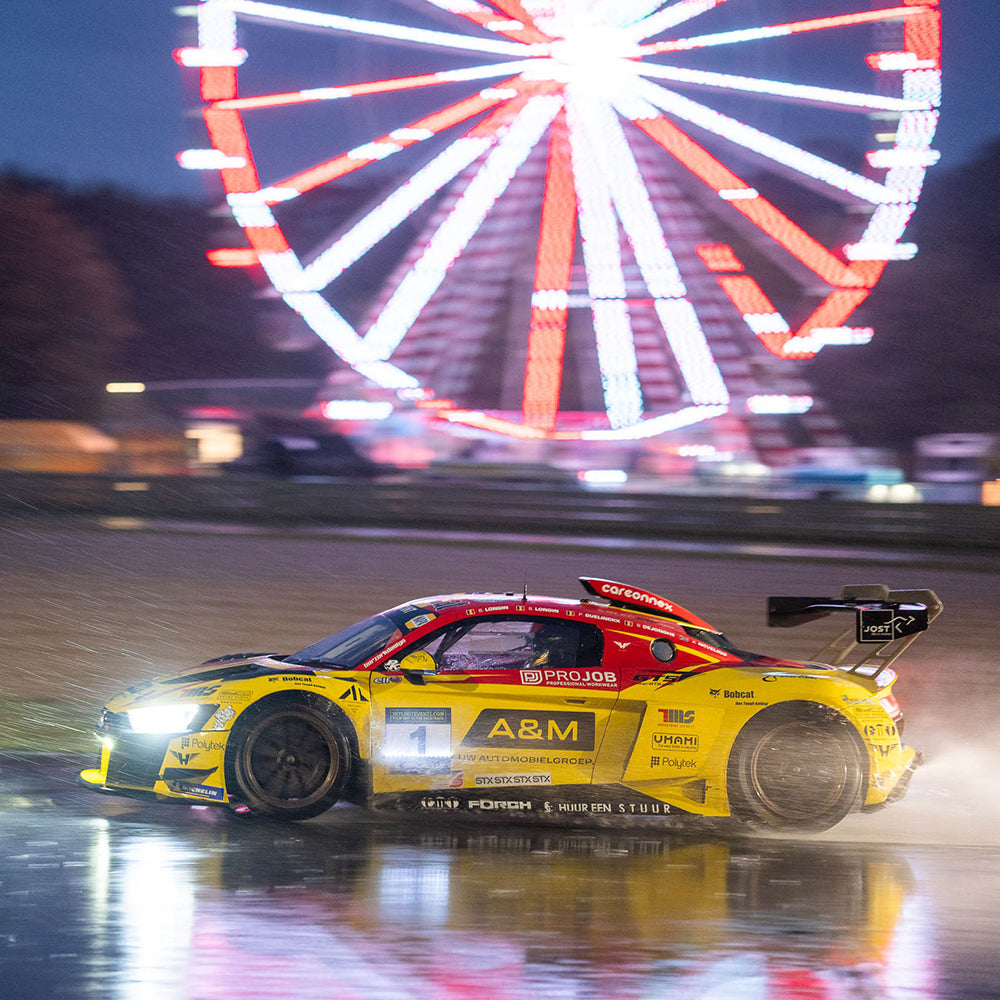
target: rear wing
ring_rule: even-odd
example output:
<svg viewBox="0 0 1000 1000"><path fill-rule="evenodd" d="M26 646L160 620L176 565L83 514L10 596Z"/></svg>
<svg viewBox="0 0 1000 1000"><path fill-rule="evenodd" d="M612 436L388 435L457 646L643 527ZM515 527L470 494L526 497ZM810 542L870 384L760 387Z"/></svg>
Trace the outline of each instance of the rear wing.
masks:
<svg viewBox="0 0 1000 1000"><path fill-rule="evenodd" d="M768 625L775 627L793 627L841 611L855 611L854 626L839 634L810 659L868 676L873 676L898 658L943 610L943 604L931 590L907 590L891 591L884 585L856 585L843 587L839 598L781 596L768 598Z"/></svg>

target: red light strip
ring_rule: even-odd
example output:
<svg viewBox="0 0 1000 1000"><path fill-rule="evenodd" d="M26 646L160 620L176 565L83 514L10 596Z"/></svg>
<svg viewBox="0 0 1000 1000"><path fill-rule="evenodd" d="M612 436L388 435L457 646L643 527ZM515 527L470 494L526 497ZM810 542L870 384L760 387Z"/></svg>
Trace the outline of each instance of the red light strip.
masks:
<svg viewBox="0 0 1000 1000"><path fill-rule="evenodd" d="M519 0L493 0L493 6L518 25L498 23L497 12L477 3L472 9L453 10L453 12L493 32L526 44L543 43L553 41L552 37L539 29L535 23L532 16L522 5Z"/></svg>
<svg viewBox="0 0 1000 1000"><path fill-rule="evenodd" d="M259 264L258 252L252 248L219 248L207 252L206 257L215 267L247 267Z"/></svg>
<svg viewBox="0 0 1000 1000"><path fill-rule="evenodd" d="M640 47L639 51L642 55L689 50L715 45L735 43L799 33L875 22L900 18L908 18L923 13L927 8L926 0L920 0L919 7L911 6L888 8L880 10L833 16L727 32L646 44Z"/></svg>
<svg viewBox="0 0 1000 1000"><path fill-rule="evenodd" d="M731 171L678 127L661 115L654 118L635 119L634 123L644 132L716 192L746 192L746 196L725 198L733 207L830 285L845 287L860 285L870 287L877 281L878 274L872 279L868 269L844 263Z"/></svg>
<svg viewBox="0 0 1000 1000"><path fill-rule="evenodd" d="M528 341L523 396L523 415L525 423L550 431L555 429L560 394L568 310L568 293L576 234L576 204L571 154L564 110L552 123L544 190Z"/></svg>
<svg viewBox="0 0 1000 1000"><path fill-rule="evenodd" d="M696 245L696 253L710 271L715 272L740 272L744 270L744 266L731 247L725 244Z"/></svg>
<svg viewBox="0 0 1000 1000"><path fill-rule="evenodd" d="M337 98L357 97L462 81L458 78L445 72L367 82L353 85L313 88L309 90L221 100L214 105L220 109L250 110L300 104ZM485 79L490 74L482 73L468 79ZM506 63L503 69L509 73Z"/></svg>
<svg viewBox="0 0 1000 1000"><path fill-rule="evenodd" d="M519 80L515 77L446 108L375 140L367 145L376 146L382 142L402 149L423 140L418 135L393 138L393 134L410 131L423 132L433 135L468 119L481 112L505 103L512 95L503 93L501 88L512 88ZM277 183L272 187L292 189L300 193L306 192L375 162L379 157L354 155L348 152ZM518 95L524 90L520 87Z"/></svg>
<svg viewBox="0 0 1000 1000"><path fill-rule="evenodd" d="M209 106L203 112L207 130L213 147L230 157L243 159L245 166L223 168L220 172L222 181L227 192L249 193L259 190L260 185L246 133L239 113L232 111L218 111Z"/></svg>

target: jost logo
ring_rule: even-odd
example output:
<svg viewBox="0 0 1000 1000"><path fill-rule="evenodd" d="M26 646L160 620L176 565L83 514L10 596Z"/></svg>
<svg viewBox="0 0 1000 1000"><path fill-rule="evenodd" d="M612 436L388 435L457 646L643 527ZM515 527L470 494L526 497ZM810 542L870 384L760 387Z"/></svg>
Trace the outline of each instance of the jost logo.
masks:
<svg viewBox="0 0 1000 1000"><path fill-rule="evenodd" d="M486 709L481 712L462 741L463 746L512 748L593 750L595 745L595 717L593 713L579 712L526 712Z"/></svg>

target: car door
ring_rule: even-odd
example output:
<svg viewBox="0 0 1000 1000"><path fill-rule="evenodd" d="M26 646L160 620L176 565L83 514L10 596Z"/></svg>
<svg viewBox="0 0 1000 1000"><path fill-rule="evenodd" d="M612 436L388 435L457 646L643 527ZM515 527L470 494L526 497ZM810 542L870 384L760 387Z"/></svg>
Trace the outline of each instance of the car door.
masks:
<svg viewBox="0 0 1000 1000"><path fill-rule="evenodd" d="M600 630L592 624L531 615L476 615L443 627L397 653L397 658L373 670L371 687L373 780L375 793L442 788L495 788L589 783L604 734L618 694L618 674L602 665L603 642ZM407 668L415 663L414 653L425 654L418 672Z"/></svg>

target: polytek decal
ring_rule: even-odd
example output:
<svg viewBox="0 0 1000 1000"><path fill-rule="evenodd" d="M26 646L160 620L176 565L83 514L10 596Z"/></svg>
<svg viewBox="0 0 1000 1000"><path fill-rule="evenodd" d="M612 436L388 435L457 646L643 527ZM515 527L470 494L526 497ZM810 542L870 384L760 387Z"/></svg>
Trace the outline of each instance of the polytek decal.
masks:
<svg viewBox="0 0 1000 1000"><path fill-rule="evenodd" d="M462 741L462 746L570 750L595 750L595 713L579 712L534 712L487 709L481 712Z"/></svg>
<svg viewBox="0 0 1000 1000"><path fill-rule="evenodd" d="M617 689L617 677L614 671L562 669L522 669L520 672L522 685L547 685L573 687L586 687L608 689Z"/></svg>

